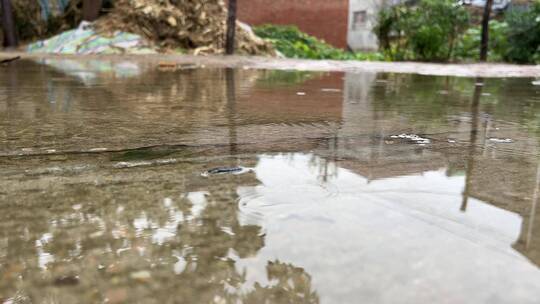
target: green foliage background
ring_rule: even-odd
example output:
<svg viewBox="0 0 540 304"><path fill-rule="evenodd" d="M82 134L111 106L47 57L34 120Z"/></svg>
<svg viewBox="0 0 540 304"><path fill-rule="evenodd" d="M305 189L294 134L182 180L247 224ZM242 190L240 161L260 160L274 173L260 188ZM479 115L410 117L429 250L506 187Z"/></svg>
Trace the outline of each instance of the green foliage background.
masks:
<svg viewBox="0 0 540 304"><path fill-rule="evenodd" d="M455 46L461 34L468 26L470 17L468 12L463 6L457 5L454 0L423 0L414 5L405 4L395 6L382 10L379 15L379 19L375 31L381 43L381 48L385 55L391 60L447 61L453 57Z"/></svg>
<svg viewBox="0 0 540 304"><path fill-rule="evenodd" d="M441 61L439 62L478 60L481 37L481 29L479 25L472 24L468 10L453 0L418 0L414 5L404 4L384 9L380 12L377 26L375 30L380 42L381 50L389 60ZM514 7L506 11L500 20L491 20L490 24L489 61L504 61L516 63L531 63L540 62L540 0L537 0L527 7Z"/></svg>
<svg viewBox="0 0 540 304"><path fill-rule="evenodd" d="M379 53L349 52L332 46L321 40L302 32L295 26L265 25L254 28L254 32L261 38L270 39L278 51L282 53L285 57L293 58L312 59L352 60L384 60L384 56Z"/></svg>
<svg viewBox="0 0 540 304"><path fill-rule="evenodd" d="M302 32L294 26L263 25L254 29L258 36L271 40L276 48L285 56L291 58L348 60L425 61L431 62L478 61L481 38L481 26L473 23L469 10L454 0L417 0L380 10L377 24L374 30L379 40L380 52L349 52L332 46L321 40ZM540 63L540 0L536 0L527 6L513 6L490 21L489 46L488 60L493 62L532 63Z"/></svg>

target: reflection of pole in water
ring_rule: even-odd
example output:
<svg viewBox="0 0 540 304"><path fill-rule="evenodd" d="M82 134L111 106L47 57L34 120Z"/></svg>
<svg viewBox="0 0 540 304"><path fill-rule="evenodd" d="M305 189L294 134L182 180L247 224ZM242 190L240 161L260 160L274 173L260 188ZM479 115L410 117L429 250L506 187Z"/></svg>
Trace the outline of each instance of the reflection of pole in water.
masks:
<svg viewBox="0 0 540 304"><path fill-rule="evenodd" d="M472 175L474 167L474 152L477 139L478 128L479 106L480 99L482 92L482 86L483 82L483 78L477 78L475 81L476 84L471 105L471 123L470 138L468 156L466 170L466 175L465 188L463 193L463 197L462 204L460 210L465 212L467 208L470 189L472 179Z"/></svg>
<svg viewBox="0 0 540 304"><path fill-rule="evenodd" d="M525 247L526 250L529 249L530 244L532 239L534 223L536 214L536 209L539 196L540 178L540 162L537 166L537 171L535 189L533 194L532 205L529 218L529 223L526 236Z"/></svg>
<svg viewBox="0 0 540 304"><path fill-rule="evenodd" d="M226 74L226 85L227 107L227 114L229 134L229 147L231 155L237 155L237 134L235 121L236 109L235 105L236 103L235 80L234 69L228 67L225 72Z"/></svg>

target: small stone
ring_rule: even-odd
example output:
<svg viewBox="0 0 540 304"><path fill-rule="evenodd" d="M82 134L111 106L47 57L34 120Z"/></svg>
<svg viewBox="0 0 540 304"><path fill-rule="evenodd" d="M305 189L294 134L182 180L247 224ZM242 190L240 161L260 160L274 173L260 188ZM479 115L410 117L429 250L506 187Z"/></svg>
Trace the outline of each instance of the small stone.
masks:
<svg viewBox="0 0 540 304"><path fill-rule="evenodd" d="M149 15L151 13L152 13L153 10L151 6L147 6L143 8L142 11L144 14Z"/></svg>
<svg viewBox="0 0 540 304"><path fill-rule="evenodd" d="M135 280L141 281L145 281L150 279L151 277L151 273L147 271L139 271L131 273L130 277Z"/></svg>
<svg viewBox="0 0 540 304"><path fill-rule="evenodd" d="M168 24L172 26L172 27L176 27L177 26L177 22L175 18L171 16L168 18L167 19Z"/></svg>
<svg viewBox="0 0 540 304"><path fill-rule="evenodd" d="M55 277L54 284L56 286L74 286L78 284L79 284L79 277L77 276L61 276L56 278Z"/></svg>

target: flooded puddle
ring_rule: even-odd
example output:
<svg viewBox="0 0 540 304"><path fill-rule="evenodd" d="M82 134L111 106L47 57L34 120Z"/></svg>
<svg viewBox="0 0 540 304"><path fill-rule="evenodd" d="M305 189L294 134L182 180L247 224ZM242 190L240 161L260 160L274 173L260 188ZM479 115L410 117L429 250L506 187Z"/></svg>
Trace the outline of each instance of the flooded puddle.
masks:
<svg viewBox="0 0 540 304"><path fill-rule="evenodd" d="M540 229L538 204L540 180L540 88L532 84L533 79L482 79L365 73L320 73L196 68L165 71L144 62L49 60L45 62L20 61L0 69L0 303L467 303L538 303L540 299Z"/></svg>

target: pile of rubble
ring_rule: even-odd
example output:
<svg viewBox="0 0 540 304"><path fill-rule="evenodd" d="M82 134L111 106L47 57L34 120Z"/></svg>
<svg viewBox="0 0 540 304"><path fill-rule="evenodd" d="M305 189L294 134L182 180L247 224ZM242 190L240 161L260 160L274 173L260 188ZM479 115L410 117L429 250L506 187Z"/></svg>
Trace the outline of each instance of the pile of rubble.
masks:
<svg viewBox="0 0 540 304"><path fill-rule="evenodd" d="M163 51L185 51L195 54L218 54L223 53L225 42L226 21L227 13L223 0L116 0L114 4L114 8L106 15L96 21L95 26L97 31L106 35L119 31L137 34L152 42ZM274 56L276 52L270 43L256 36L247 25L238 22L236 37L236 52L245 55L266 55Z"/></svg>

